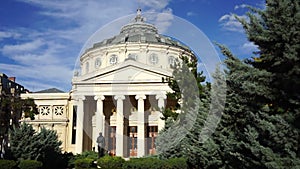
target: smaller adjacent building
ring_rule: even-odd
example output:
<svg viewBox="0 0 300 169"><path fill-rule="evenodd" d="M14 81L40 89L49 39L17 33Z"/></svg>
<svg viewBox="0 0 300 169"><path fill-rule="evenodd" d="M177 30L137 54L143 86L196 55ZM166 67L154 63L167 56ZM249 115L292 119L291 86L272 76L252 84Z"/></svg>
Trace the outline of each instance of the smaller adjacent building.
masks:
<svg viewBox="0 0 300 169"><path fill-rule="evenodd" d="M26 93L27 91L23 86L15 82L16 78L14 77L9 77L5 74L4 73L0 73L0 102L1 106L0 111L0 152L1 156L0 158L2 158L8 145L8 128L16 121L20 118L19 114L15 112L12 112L9 105L3 105L4 103L8 101L13 101L21 98L20 97L21 93Z"/></svg>
<svg viewBox="0 0 300 169"><path fill-rule="evenodd" d="M9 77L5 74L4 73L0 73L0 96L7 96L11 95L18 96L22 93L25 93L27 90L21 85L15 82L16 78L17 77Z"/></svg>
<svg viewBox="0 0 300 169"><path fill-rule="evenodd" d="M21 118L20 122L26 122L32 125L35 130L39 132L42 127L53 130L57 131L58 137L61 142L62 140L62 151L72 151L72 144L67 142L67 140L71 140L72 135L67 133L72 133L71 128L68 124L70 119L69 111L70 101L70 94L59 90L55 88L44 90L32 93L27 93L22 95L23 99L29 98L33 98L40 114L36 115L34 121L29 118L25 118L24 115Z"/></svg>

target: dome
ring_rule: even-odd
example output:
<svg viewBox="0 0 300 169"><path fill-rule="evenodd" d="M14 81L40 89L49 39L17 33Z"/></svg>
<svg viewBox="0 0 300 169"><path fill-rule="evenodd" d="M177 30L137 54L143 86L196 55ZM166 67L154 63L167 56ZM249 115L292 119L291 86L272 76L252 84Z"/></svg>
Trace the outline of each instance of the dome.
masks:
<svg viewBox="0 0 300 169"><path fill-rule="evenodd" d="M158 33L158 29L153 25L145 22L145 20L142 16L141 13L141 9L137 9L137 14L136 16L132 22L122 27L120 33L117 35L113 37L94 44L92 48L88 49L87 51L100 47L115 45L129 43L144 43L155 44L159 44L177 47L190 51L189 47L188 47L177 40L175 39Z"/></svg>

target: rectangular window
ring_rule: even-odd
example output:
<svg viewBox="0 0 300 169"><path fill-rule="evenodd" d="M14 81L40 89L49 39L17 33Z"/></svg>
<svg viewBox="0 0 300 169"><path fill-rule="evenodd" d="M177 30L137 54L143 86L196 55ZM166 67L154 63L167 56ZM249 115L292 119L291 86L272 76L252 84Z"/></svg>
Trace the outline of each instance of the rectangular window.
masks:
<svg viewBox="0 0 300 169"><path fill-rule="evenodd" d="M76 142L76 127L77 113L77 106L73 106L73 114L72 129L72 137L71 144L75 144Z"/></svg>
<svg viewBox="0 0 300 169"><path fill-rule="evenodd" d="M128 134L129 132L128 143L129 153L130 157L134 157L137 156L137 148L138 150L137 143L137 126L128 126Z"/></svg>
<svg viewBox="0 0 300 169"><path fill-rule="evenodd" d="M148 153L151 155L156 154L156 148L155 143L158 133L158 126L148 126L147 129L147 143Z"/></svg>

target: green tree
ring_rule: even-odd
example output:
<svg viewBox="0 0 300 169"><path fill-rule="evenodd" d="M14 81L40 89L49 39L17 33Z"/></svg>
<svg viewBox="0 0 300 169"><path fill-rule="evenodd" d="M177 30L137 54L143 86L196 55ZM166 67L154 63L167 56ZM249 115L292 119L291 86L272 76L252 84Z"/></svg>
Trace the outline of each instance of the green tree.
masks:
<svg viewBox="0 0 300 169"><path fill-rule="evenodd" d="M284 1L276 0L266 0L266 9L262 10L251 8L252 12L247 13L250 19L249 23L244 19L238 18L243 25L249 40L250 41L257 45L259 50L253 58L247 60L247 63L260 70L264 70L270 73L268 85L270 92L267 98L262 97L260 101L261 103L268 104L270 109L270 113L276 114L280 114L294 127L300 132L300 122L299 124L300 116L300 59L299 55L300 49L300 2L295 0L288 0ZM298 157L300 157L300 144L298 144Z"/></svg>
<svg viewBox="0 0 300 169"><path fill-rule="evenodd" d="M163 116L162 120L167 120L170 116L172 120L176 120L178 116L176 110L180 110L181 114L184 114L185 110L190 107L195 107L196 105L194 101L205 96L204 93L205 88L209 88L210 84L208 83L204 84L206 78L203 76L203 72L198 72L197 67L198 61L196 57L189 57L182 54L179 59L176 59L174 64L172 67L173 71L172 76L165 79L168 83L169 87L171 88L173 92L167 93L168 99L173 101L171 106L162 111ZM168 124L165 126L169 126Z"/></svg>
<svg viewBox="0 0 300 169"><path fill-rule="evenodd" d="M58 158L61 154L61 150L60 146L62 142L58 140L58 137L55 131L42 128L40 132L36 132L31 125L24 123L18 128L14 128L11 132L10 150L12 154L13 158L20 160L37 160L43 162L44 168L50 167L50 168L55 166L57 161L53 160Z"/></svg>
<svg viewBox="0 0 300 169"><path fill-rule="evenodd" d="M244 63L232 55L224 46L220 46L224 55L227 56L225 63L228 69L226 73L227 87L227 94L225 110L221 121L216 132L212 138L220 148L218 151L221 158L217 160L223 162L221 167L230 168L292 168L300 165L299 159L296 155L299 137L299 133L280 115L273 112L269 105L259 101L262 96L269 96L272 91L268 85L268 80L270 76L270 72L258 69Z"/></svg>
<svg viewBox="0 0 300 169"><path fill-rule="evenodd" d="M161 132L156 141L157 150L161 158L166 158L181 157L183 156L182 152L187 140L185 138L186 133L192 128L196 119L197 114L199 105L199 98L204 98L208 97L206 92L210 89L210 83L203 84L205 77L203 76L203 72L197 72L197 59L195 58L190 59L186 56L183 55L177 60L173 66L173 71L172 78L168 78L168 83L170 87L173 91L173 93L168 93L168 99L172 99L176 103L173 109L167 108L163 111L164 119L166 124L165 127ZM180 113L175 112L180 110Z"/></svg>
<svg viewBox="0 0 300 169"><path fill-rule="evenodd" d="M9 135L8 133L9 129L13 129L13 127L18 127L19 125L19 121L21 118L23 112L26 118L34 119L35 114L39 114L38 113L36 106L33 99L28 98L26 99L22 99L18 96L12 95L8 95L2 94L0 97L0 119L1 131L0 135L1 139L0 139L2 145L1 148L4 148L5 152L7 152L8 145L6 144L2 144L3 143L2 139L5 139L4 143L8 143L9 141ZM8 154L4 154L4 158L6 158Z"/></svg>
<svg viewBox="0 0 300 169"><path fill-rule="evenodd" d="M300 164L299 155L299 95L300 72L299 65L299 15L299 1L289 0L284 1L276 0L266 0L266 10L252 9L248 14L250 21L236 17L243 24L250 41L254 42L258 47L259 50L254 58L243 61L232 55L226 47L219 45L222 52L227 58L224 61L226 68L225 74L227 87L225 109L223 113L222 118L217 128L210 138L202 137L201 132L205 127L203 120L207 117L208 108L204 105L211 101L202 99L200 103L199 109L190 110L199 112L194 128L189 132L180 147L179 152L174 149L173 154L186 156L191 167L200 168L299 168ZM168 151L166 155L168 158Z"/></svg>
<svg viewBox="0 0 300 169"><path fill-rule="evenodd" d="M248 13L248 17L250 18L250 22L248 22L244 19L238 18L243 25L249 40L250 41L257 45L259 50L253 58L247 60L248 63L259 70L265 70L270 73L268 86L271 90L270 96L272 96L259 101L269 104L274 113L284 114L288 120L292 120L291 123L299 129L300 125L298 121L300 120L300 59L299 55L300 47L300 2L295 0L287 0L283 1L277 0L266 0L266 10L261 10L253 8L249 8L253 11Z"/></svg>

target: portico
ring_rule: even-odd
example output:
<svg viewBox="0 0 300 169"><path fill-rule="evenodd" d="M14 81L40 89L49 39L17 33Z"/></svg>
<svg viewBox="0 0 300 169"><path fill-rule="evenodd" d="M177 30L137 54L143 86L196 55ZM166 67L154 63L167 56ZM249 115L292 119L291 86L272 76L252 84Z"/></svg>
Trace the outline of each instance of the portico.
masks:
<svg viewBox="0 0 300 169"><path fill-rule="evenodd" d="M104 135L106 140L106 150L110 152L113 155L125 157L141 157L146 155L155 153L155 147L154 142L157 135L158 129L163 128L164 123L160 122L161 113L159 108L163 108L165 104L166 95L159 91L158 94L140 93L133 95L127 93L111 95L95 95L94 97L85 95L77 96L73 96L77 99L75 107L77 107L76 134L76 142L75 147L76 153L80 153L85 150L90 149L95 146L97 134L101 131ZM95 126L90 126L94 123L90 123L91 119L86 119L94 116L96 121ZM91 137L86 133L92 133ZM96 110L94 113L90 110ZM86 100L87 97L91 100ZM90 144L90 147L85 146Z"/></svg>

